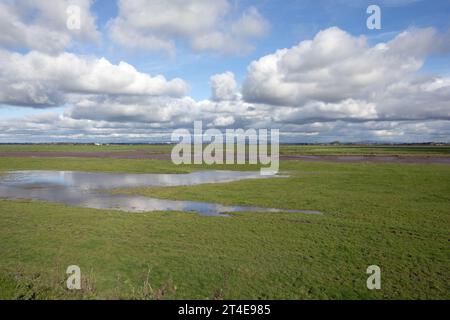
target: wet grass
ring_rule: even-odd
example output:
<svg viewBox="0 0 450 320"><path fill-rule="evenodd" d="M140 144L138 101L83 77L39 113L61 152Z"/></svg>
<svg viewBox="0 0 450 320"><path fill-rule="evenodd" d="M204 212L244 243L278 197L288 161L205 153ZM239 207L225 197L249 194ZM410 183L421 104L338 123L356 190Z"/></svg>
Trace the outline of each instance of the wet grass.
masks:
<svg viewBox="0 0 450 320"><path fill-rule="evenodd" d="M205 217L187 213L159 213L137 214L68 207L63 205L25 201L0 201L0 299L86 298L163 299L178 298L213 299L449 299L450 254L448 250L450 218L450 167L443 165L356 164L310 163L290 161L282 163L281 170L290 174L289 178L243 181L224 184L185 187L147 188L126 191L162 198L205 201L221 203L324 211L325 215L240 213L229 217ZM104 164L76 159L44 159L12 159L0 164L0 171L13 168L56 169L74 170L75 161L79 162L77 171L112 170L119 172L148 172L174 169L170 163L119 159L117 163L98 159ZM83 276L83 291L70 292L64 288L65 270L71 264L80 265ZM382 290L372 292L366 288L366 268L373 264L380 265L382 272ZM188 167L177 167L178 170L193 170Z"/></svg>
<svg viewBox="0 0 450 320"><path fill-rule="evenodd" d="M0 158L0 171L29 170L57 170L76 171L99 172L144 173L148 172L159 173L183 173L190 172L189 169L176 166L170 162L166 161L147 159L143 160L135 159L131 160L117 159L85 158L41 158L37 157L23 158Z"/></svg>
<svg viewBox="0 0 450 320"><path fill-rule="evenodd" d="M149 159L120 159L84 158L56 158L32 157L16 158L0 157L0 173L5 171L26 170L46 170L100 172L141 173L188 173L197 170L207 170L211 169L222 170L239 170L248 171L259 170L260 165L216 165L212 166L192 165L182 165L178 166L169 161Z"/></svg>

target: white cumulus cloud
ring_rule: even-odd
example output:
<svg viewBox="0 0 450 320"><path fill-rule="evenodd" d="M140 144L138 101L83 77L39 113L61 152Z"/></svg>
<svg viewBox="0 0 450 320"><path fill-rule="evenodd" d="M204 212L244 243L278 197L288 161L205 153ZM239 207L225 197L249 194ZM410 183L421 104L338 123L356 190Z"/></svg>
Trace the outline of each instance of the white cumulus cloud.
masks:
<svg viewBox="0 0 450 320"><path fill-rule="evenodd" d="M60 0L44 1L22 0L16 0L14 1L4 1L0 2L0 46L15 49L27 49L53 53L59 52L72 45L74 41L98 41L100 38L100 34L97 29L96 24L95 17L90 10L93 0ZM77 6L80 10L80 29L70 30L67 27L67 21L69 17L67 10L71 6Z"/></svg>
<svg viewBox="0 0 450 320"><path fill-rule="evenodd" d="M248 69L248 73L243 85L243 98L249 102L298 108L297 114L304 119L313 118L314 112L317 118L331 119L335 115L347 115L349 119L359 118L422 119L434 118L447 119L450 115L450 107L448 79L420 77L418 73L429 54L445 52L447 44L448 36L439 34L432 28L407 30L388 42L370 46L364 37L356 37L336 27L320 31L312 40L306 40L289 49L282 49L251 63Z"/></svg>
<svg viewBox="0 0 450 320"><path fill-rule="evenodd" d="M125 47L155 51L162 50L170 53L174 52L177 41L181 41L196 51L209 51L233 54L247 52L254 48L250 40L264 36L269 28L269 24L254 6L244 11L240 17L234 18L232 14L232 7L227 0L206 1L202 0L175 0L169 1L147 0L119 0L119 15L109 22L109 34L113 41Z"/></svg>
<svg viewBox="0 0 450 320"><path fill-rule="evenodd" d="M213 75L210 80L211 84L212 96L213 100L219 101L224 100L235 100L238 96L238 87L233 73L228 71L224 73L220 74Z"/></svg>
<svg viewBox="0 0 450 320"><path fill-rule="evenodd" d="M116 65L111 63L106 58L83 57L70 53L61 53L56 56L34 51L26 54L14 53L0 50L0 103L18 105L27 105L35 107L55 106L64 103L65 94L96 94L119 95L182 96L187 93L187 84L179 78L168 80L162 75L152 76L138 71L129 64L122 62Z"/></svg>

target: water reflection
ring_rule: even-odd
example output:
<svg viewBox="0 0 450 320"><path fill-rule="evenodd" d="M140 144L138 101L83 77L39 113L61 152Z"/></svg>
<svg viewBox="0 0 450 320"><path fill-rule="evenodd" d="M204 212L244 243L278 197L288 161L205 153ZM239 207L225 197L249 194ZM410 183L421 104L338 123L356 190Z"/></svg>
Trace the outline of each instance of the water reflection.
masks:
<svg viewBox="0 0 450 320"><path fill-rule="evenodd" d="M126 188L156 186L179 186L229 182L247 179L262 179L258 172L218 171L202 171L186 174L127 174L105 173L94 173L63 171L15 171L0 177L0 198L15 199L30 199L61 203L68 205L99 209L112 209L130 212L170 211L196 212L203 215L215 216L233 212L300 212L314 214L321 213L316 211L284 210L252 207L230 206L225 206L218 204L201 202L164 200L140 196L128 195L111 195L105 191L116 188Z"/></svg>

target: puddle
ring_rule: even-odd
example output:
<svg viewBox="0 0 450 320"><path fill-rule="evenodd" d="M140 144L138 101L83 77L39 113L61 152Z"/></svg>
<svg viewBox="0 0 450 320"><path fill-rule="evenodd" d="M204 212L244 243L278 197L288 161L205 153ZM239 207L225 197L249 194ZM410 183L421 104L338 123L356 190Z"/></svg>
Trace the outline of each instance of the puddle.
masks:
<svg viewBox="0 0 450 320"><path fill-rule="evenodd" d="M257 172L223 171L202 171L186 174L128 174L106 173L95 173L64 171L16 171L7 173L0 177L0 198L13 199L27 199L61 203L74 206L98 209L109 209L132 212L171 211L196 212L202 215L217 216L235 212L291 212L313 214L321 214L317 211L303 210L287 210L266 208L235 206L226 206L212 203L188 201L164 200L141 196L127 195L112 195L107 191L117 188L153 187L176 186L186 186L210 183L220 183L251 179L261 179L268 178L262 176Z"/></svg>

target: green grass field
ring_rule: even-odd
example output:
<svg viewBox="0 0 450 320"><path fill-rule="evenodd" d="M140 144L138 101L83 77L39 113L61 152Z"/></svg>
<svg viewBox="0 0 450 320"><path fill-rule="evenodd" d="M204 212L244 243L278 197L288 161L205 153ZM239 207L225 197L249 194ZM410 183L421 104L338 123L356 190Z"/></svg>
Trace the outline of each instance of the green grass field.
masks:
<svg viewBox="0 0 450 320"><path fill-rule="evenodd" d="M357 145L353 146L345 145L306 145L308 146L284 144L280 146L280 154L287 155L293 154L312 155L381 155L424 156L450 156L450 146L440 146L418 145L407 146L367 145ZM121 152L142 151L150 153L170 153L173 146L169 145L100 145L102 146L89 145L0 145L0 152L6 152L10 151L19 152Z"/></svg>
<svg viewBox="0 0 450 320"><path fill-rule="evenodd" d="M192 213L170 212L135 214L68 207L60 204L0 200L0 299L50 299L54 298L115 299L345 299L450 299L450 253L449 249L450 219L450 165L374 164L346 164L285 161L281 163L282 173L289 173L289 178L243 181L224 184L185 187L149 188L115 191L147 195L161 198L205 201L233 205L251 205L289 209L320 210L325 215L240 213L229 217L203 217ZM0 171L33 169L121 172L171 172L178 173L210 168L190 166L176 167L169 162L155 160L0 158ZM72 264L80 265L82 272L83 291L77 292L65 290L65 269ZM371 291L366 288L366 268L372 264L380 265L382 273L382 290ZM238 169L256 169L248 165Z"/></svg>
<svg viewBox="0 0 450 320"><path fill-rule="evenodd" d="M6 144L0 145L0 152L6 152L10 151L19 152L116 152L139 151L145 151L157 153L161 153L170 152L173 146L167 145L102 145L98 146L92 145L84 145L80 144L72 145L63 144L65 145L43 144L18 145Z"/></svg>

